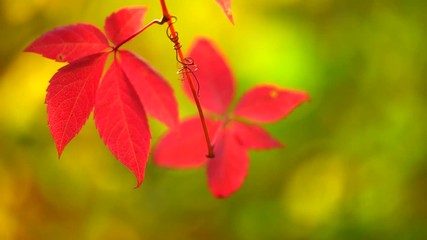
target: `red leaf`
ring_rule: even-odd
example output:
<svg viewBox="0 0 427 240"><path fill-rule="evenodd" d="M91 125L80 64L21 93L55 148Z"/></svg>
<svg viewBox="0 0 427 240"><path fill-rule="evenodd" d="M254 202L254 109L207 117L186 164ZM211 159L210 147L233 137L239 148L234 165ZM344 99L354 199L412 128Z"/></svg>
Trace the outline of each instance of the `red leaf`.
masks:
<svg viewBox="0 0 427 240"><path fill-rule="evenodd" d="M110 67L102 81L98 91L95 106L95 122L100 135L104 142L117 159L118 159L135 174L137 181L137 188L142 183L150 145L151 135L149 129L145 112L136 93L126 77L116 59Z"/></svg>
<svg viewBox="0 0 427 240"><path fill-rule="evenodd" d="M116 46L119 45L128 38L140 30L142 27L143 18L148 8L142 7L134 7L132 8L125 8L121 9L107 17L105 23L105 32L108 37Z"/></svg>
<svg viewBox="0 0 427 240"><path fill-rule="evenodd" d="M46 99L48 119L48 124L56 145L59 157L64 148L79 131L86 121L93 108L97 89L108 54L96 54L77 60L62 68L53 76L48 87Z"/></svg>
<svg viewBox="0 0 427 240"><path fill-rule="evenodd" d="M230 22L234 24L234 20L232 15L231 6L231 0L216 0L216 1L220 6L223 10L226 15L230 21Z"/></svg>
<svg viewBox="0 0 427 240"><path fill-rule="evenodd" d="M47 58L55 60L59 62L70 62L75 60L92 54L99 53L109 47L107 39L101 31L93 25L87 24L77 24L57 28L46 33L29 45L25 50L26 51L40 54Z"/></svg>
<svg viewBox="0 0 427 240"><path fill-rule="evenodd" d="M264 129L258 126L246 124L235 121L231 124L230 129L232 129L235 135L239 141L242 146L247 149L256 150L268 149L277 148L283 147L283 145L275 139L270 136Z"/></svg>
<svg viewBox="0 0 427 240"><path fill-rule="evenodd" d="M153 155L155 163L161 166L179 168L187 168L198 167L202 165L206 162L205 156L207 152L207 146L204 140L204 135L201 123L199 117L194 117L183 122L176 126L176 128L171 129L165 136L160 139L154 151L154 155ZM219 123L206 119L208 130L210 136L215 133L219 125Z"/></svg>
<svg viewBox="0 0 427 240"><path fill-rule="evenodd" d="M225 198L240 188L246 176L248 171L249 157L247 151L243 148L229 129L226 129L215 146L215 157L211 159L208 159L207 167L208 183L210 189L213 195L218 198Z"/></svg>
<svg viewBox="0 0 427 240"><path fill-rule="evenodd" d="M200 87L199 99L202 106L208 110L218 114L222 114L226 112L231 102L234 95L235 87L234 79L229 67L225 61L225 59L208 39L200 39L195 42L188 55L188 56L192 58L199 69L195 73L197 77ZM185 90L192 100L193 96L186 78L185 85ZM197 87L197 83L193 81L195 86Z"/></svg>
<svg viewBox="0 0 427 240"><path fill-rule="evenodd" d="M173 90L163 78L146 63L135 55L127 51L120 51L121 65L127 77L133 86L142 102L146 111L154 117L169 126L174 126L178 121L178 113L177 104L173 94Z"/></svg>
<svg viewBox="0 0 427 240"><path fill-rule="evenodd" d="M265 123L276 121L286 116L295 108L303 102L308 101L309 97L306 93L297 91L286 90L273 86L259 86L245 93L238 103L234 111L235 115L241 117L249 119L253 121Z"/></svg>

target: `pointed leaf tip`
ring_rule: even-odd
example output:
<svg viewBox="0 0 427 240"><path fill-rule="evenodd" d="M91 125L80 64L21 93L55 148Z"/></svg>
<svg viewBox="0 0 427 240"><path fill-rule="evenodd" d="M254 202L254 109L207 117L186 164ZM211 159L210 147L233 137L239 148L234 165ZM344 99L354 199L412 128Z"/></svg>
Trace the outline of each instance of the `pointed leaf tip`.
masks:
<svg viewBox="0 0 427 240"><path fill-rule="evenodd" d="M264 123L274 122L288 115L293 110L302 103L309 100L309 96L304 92L284 89L274 86L265 85L261 86L258 86L245 93L239 101L234 111L234 115L241 117L257 122Z"/></svg>
<svg viewBox="0 0 427 240"><path fill-rule="evenodd" d="M234 21L231 8L231 0L216 0L216 1L220 6L223 10L226 15L232 24L234 24Z"/></svg>
<svg viewBox="0 0 427 240"><path fill-rule="evenodd" d="M249 162L249 156L247 152L236 139L233 133L230 129L225 129L222 134L218 139L215 149L215 158L208 159L207 168L208 181L209 189L216 198L226 198L239 189L243 183L247 175Z"/></svg>
<svg viewBox="0 0 427 240"><path fill-rule="evenodd" d="M137 179L137 187L139 187L143 180L150 146L151 137L145 112L143 107L140 102L136 93L123 72L118 62L114 60L104 77L100 85L96 98L94 118L96 126L102 139L114 156L124 165L133 172Z"/></svg>

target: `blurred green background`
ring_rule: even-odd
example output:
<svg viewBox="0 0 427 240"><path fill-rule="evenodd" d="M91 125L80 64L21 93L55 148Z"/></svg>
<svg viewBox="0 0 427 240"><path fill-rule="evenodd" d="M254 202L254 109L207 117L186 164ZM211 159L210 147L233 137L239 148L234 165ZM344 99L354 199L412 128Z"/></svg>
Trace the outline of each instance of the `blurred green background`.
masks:
<svg viewBox="0 0 427 240"><path fill-rule="evenodd" d="M232 0L236 26L231 25L214 0L182 1L168 1L170 11L180 19L176 24L185 50L194 38L200 36L212 38L227 56L238 82L237 96L257 84L269 83L309 92L313 100L304 104L283 121L265 126L269 132L286 145L285 149L251 153L250 172L242 188L228 199L216 201L207 190L205 169L180 171L160 168L149 162L145 180L140 189L134 189L135 177L111 155L100 139L91 118L79 134L68 146L59 160L47 126L44 96L49 79L62 64L45 59L38 55L22 52L25 46L45 32L57 26L81 22L90 22L102 28L105 16L123 6L144 5L150 7L145 21L162 16L156 0L91 1L29 0L0 0L0 239L220 239L427 239L427 165L426 130L427 20L427 0L347 0L274 0L254 1ZM165 26L156 26L146 31L125 47L140 54L165 76L174 87L181 107L181 117L195 114L195 109L185 97L180 87L172 43L165 37ZM150 119L154 144L166 128Z"/></svg>

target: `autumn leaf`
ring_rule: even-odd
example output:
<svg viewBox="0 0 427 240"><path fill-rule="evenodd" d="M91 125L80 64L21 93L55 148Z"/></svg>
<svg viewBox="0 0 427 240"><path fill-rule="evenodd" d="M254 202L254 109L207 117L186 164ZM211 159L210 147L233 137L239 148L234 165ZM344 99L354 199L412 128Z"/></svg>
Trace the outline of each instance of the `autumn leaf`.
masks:
<svg viewBox="0 0 427 240"><path fill-rule="evenodd" d="M101 137L112 153L126 166L133 172L137 178L139 187L143 179L144 171L150 146L151 135L149 129L144 109L135 91L123 71L118 62L114 61L105 75L97 93L94 116L96 125Z"/></svg>
<svg viewBox="0 0 427 240"><path fill-rule="evenodd" d="M204 136L201 128L194 117L182 122L174 128L170 129L159 141L155 148L154 161L161 166L178 168L195 167L206 164L209 189L215 197L220 198L227 197L240 188L248 172L249 150L257 150L279 148L284 146L257 124L275 122L285 117L298 106L309 99L308 95L301 91L288 90L272 85L264 85L258 86L246 92L238 102L236 108L230 110L230 105L235 94L235 82L230 69L224 58L211 41L204 39L198 39L190 49L188 56L197 64L198 69L195 73L200 87L200 102L203 108L210 112L209 117L205 120L214 144L215 158L205 158L205 147L199 140ZM186 79L184 88L190 97L188 82L191 79Z"/></svg>
<svg viewBox="0 0 427 240"><path fill-rule="evenodd" d="M47 90L46 101L49 127L60 156L66 146L80 130L88 118L93 109L95 109L94 117L97 128L103 141L117 159L134 173L137 179L137 187L142 182L151 142L151 136L147 121L146 111L162 122L169 126L175 126L178 120L177 104L172 90L165 80L152 68L144 61L131 52L119 50L122 45L141 32L144 16L147 8L141 7L121 9L107 17L105 24L106 36L95 26L88 24L78 24L60 27L46 33L29 45L24 51L37 53L54 60L68 62L66 66L60 69L52 78ZM114 59L102 77L108 57L112 55ZM114 44L109 46L108 39Z"/></svg>
<svg viewBox="0 0 427 240"><path fill-rule="evenodd" d="M208 159L207 166L208 186L215 197L222 198L228 197L231 194L240 188L243 183L248 171L249 160L249 156L246 150L238 141L236 137L233 133L232 128L228 127L222 129L218 138L215 149L215 157L211 159Z"/></svg>
<svg viewBox="0 0 427 240"><path fill-rule="evenodd" d="M71 62L89 55L101 52L109 48L108 41L102 32L96 27L92 25L79 23L79 24L59 27L44 34L28 46L24 51L37 53L42 55L47 58L55 60L59 62Z"/></svg>
<svg viewBox="0 0 427 240"><path fill-rule="evenodd" d="M222 114L226 113L233 98L235 89L235 82L227 62L225 60L207 39L199 39L197 44L190 48L188 55L194 60L197 60L197 65L199 69L197 72L198 83L194 83L193 85L199 85L200 90L199 93L199 98L201 106L205 109L218 114ZM185 91L191 100L192 98L192 93L189 84L184 84Z"/></svg>
<svg viewBox="0 0 427 240"><path fill-rule="evenodd" d="M64 148L80 130L88 118L94 106L97 89L102 73L105 62L107 58L107 54L100 53L79 59L60 69L51 79L47 92L46 99L48 119L48 124L53 137L57 145L58 155L61 155Z"/></svg>
<svg viewBox="0 0 427 240"><path fill-rule="evenodd" d="M247 92L240 100L235 108L234 113L237 116L249 119L255 122L265 123L274 122L279 120L290 113L296 107L304 101L307 100L307 96L304 92L296 91L290 91L282 90L276 87L267 85L263 86L259 86Z"/></svg>

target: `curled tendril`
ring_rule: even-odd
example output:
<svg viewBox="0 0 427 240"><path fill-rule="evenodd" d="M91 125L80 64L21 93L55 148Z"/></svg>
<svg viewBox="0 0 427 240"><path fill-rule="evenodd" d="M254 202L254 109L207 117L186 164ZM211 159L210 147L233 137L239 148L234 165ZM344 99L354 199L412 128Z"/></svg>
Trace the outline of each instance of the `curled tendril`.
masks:
<svg viewBox="0 0 427 240"><path fill-rule="evenodd" d="M170 30L170 29L175 22L177 21L177 17L173 16L172 15L170 19L171 21L172 22L168 23L168 26L166 30L167 37L174 43L174 48L177 52L182 46L179 41L179 37L178 32L175 32L176 34L174 37Z"/></svg>
<svg viewBox="0 0 427 240"><path fill-rule="evenodd" d="M175 35L172 34L170 29L172 26L177 20L176 16L171 16L171 21L168 25L167 29L166 30L166 34L167 36L174 45L173 47L176 53L176 60L181 66L177 72L177 74L181 74L181 80L184 80L186 74L191 74L195 80L197 85L197 95L199 95L200 89L200 85L195 73L198 69L198 67L195 63L193 59L189 57L184 58L181 62L178 52L182 47L181 43L179 41L179 37L178 32L175 31ZM191 79L188 80L191 81Z"/></svg>

